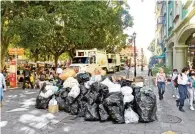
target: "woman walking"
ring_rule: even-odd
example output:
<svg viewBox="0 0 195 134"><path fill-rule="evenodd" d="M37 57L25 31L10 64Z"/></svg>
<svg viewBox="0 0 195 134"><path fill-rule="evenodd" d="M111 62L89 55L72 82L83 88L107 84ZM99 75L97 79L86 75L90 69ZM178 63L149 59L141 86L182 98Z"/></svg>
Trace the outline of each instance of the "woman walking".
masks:
<svg viewBox="0 0 195 134"><path fill-rule="evenodd" d="M188 87L189 98L190 108L191 110L195 110L193 106L193 102L195 101L195 70L191 70L189 74L189 80L188 80L190 83Z"/></svg>
<svg viewBox="0 0 195 134"><path fill-rule="evenodd" d="M188 80L188 76L187 76L189 72L189 68L187 67L186 67L182 69L182 74L179 74L178 77L178 89L180 98L175 102L177 102L177 106L179 106L179 110L182 112L185 112L183 108L185 99L186 99L187 93L187 85L189 84Z"/></svg>
<svg viewBox="0 0 195 134"><path fill-rule="evenodd" d="M158 74L157 72L156 79L156 86L158 87L159 99L160 100L164 99L163 98L163 97L165 90L165 85L167 81L166 76L166 74L165 74L163 69L161 67Z"/></svg>
<svg viewBox="0 0 195 134"><path fill-rule="evenodd" d="M178 88L177 90L178 86L177 82L178 74L178 70L177 69L173 69L172 78L171 77L172 89L172 94L173 98L177 97L177 100L179 98L178 93Z"/></svg>
<svg viewBox="0 0 195 134"><path fill-rule="evenodd" d="M6 84L4 75L1 73L0 74L0 108L2 105L3 95L3 91L6 90Z"/></svg>

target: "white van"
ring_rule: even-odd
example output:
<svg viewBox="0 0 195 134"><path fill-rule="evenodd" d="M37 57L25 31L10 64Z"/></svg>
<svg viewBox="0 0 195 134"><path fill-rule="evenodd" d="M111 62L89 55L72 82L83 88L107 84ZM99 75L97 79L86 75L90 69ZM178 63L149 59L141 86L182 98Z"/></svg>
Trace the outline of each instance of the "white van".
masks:
<svg viewBox="0 0 195 134"><path fill-rule="evenodd" d="M108 65L109 71L116 72L116 71L120 71L121 64L120 59L120 55L118 54L114 54L110 53L108 54L107 55L108 61Z"/></svg>
<svg viewBox="0 0 195 134"><path fill-rule="evenodd" d="M113 71L113 70L109 68L108 63L108 61L106 51L102 51L95 48L94 49L88 50L76 50L76 55L73 59L72 64L69 66L75 68L79 71L94 70L96 68L101 68L106 71L108 72Z"/></svg>

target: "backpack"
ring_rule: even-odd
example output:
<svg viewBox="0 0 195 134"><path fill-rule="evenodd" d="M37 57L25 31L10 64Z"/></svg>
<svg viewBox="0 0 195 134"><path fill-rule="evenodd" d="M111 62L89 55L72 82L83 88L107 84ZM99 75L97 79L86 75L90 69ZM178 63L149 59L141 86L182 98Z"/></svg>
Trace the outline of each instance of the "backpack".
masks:
<svg viewBox="0 0 195 134"><path fill-rule="evenodd" d="M24 74L25 72L25 77L29 77L30 75L30 71L29 70L25 70Z"/></svg>
<svg viewBox="0 0 195 134"><path fill-rule="evenodd" d="M178 85L178 76L173 80L174 83L174 85L177 89Z"/></svg>

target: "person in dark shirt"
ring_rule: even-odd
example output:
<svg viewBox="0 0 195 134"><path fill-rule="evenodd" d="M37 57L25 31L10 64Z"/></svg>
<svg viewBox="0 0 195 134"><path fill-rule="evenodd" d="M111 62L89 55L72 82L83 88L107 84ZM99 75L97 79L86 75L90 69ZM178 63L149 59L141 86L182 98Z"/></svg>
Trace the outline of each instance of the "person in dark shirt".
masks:
<svg viewBox="0 0 195 134"><path fill-rule="evenodd" d="M33 89L33 85L31 81L30 80L31 73L28 66L24 69L23 73L24 77L23 84L23 89L25 89L25 85L27 81L30 83L32 89Z"/></svg>

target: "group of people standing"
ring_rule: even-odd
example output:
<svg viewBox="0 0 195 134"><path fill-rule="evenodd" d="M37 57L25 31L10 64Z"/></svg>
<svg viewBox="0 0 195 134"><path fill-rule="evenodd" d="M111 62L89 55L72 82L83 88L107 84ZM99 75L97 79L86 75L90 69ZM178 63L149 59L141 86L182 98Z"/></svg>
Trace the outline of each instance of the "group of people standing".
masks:
<svg viewBox="0 0 195 134"><path fill-rule="evenodd" d="M42 81L48 80L50 81L54 80L57 76L56 72L54 71L57 69L53 68L42 68L34 70L30 69L30 67L28 66L26 66L23 72L23 80L20 82L23 82L23 89L27 88L26 87L26 83L29 83L32 89L37 86L39 82Z"/></svg>
<svg viewBox="0 0 195 134"><path fill-rule="evenodd" d="M195 70L191 69L191 71L189 67L184 67L181 71L181 73L179 73L177 69L173 69L173 74L172 72L171 80L170 80L172 84L172 92L173 98L176 98L176 106L180 108L178 109L182 112L185 112L183 108L184 106L185 99L189 99L190 108L191 110L195 110L193 106L193 104L195 101ZM168 81L167 82L166 74L165 74L163 69L161 68L157 74L156 77L156 86L158 87L159 99L160 100L162 100L165 92L165 87Z"/></svg>

